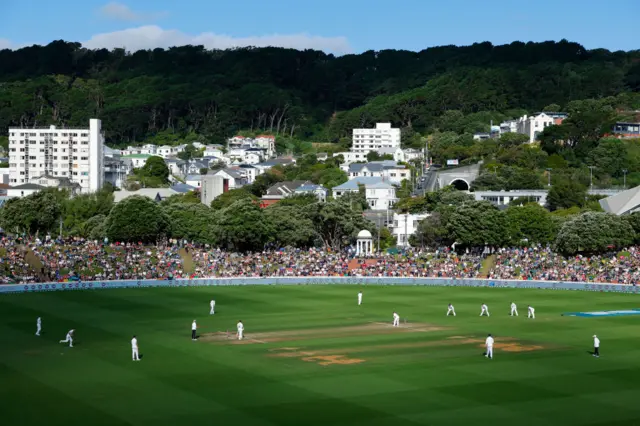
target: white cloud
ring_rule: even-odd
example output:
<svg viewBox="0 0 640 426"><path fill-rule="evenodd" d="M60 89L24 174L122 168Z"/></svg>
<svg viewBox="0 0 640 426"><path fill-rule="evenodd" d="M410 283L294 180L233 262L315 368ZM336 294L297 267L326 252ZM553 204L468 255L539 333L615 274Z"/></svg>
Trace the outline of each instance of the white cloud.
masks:
<svg viewBox="0 0 640 426"><path fill-rule="evenodd" d="M0 50L7 49L11 49L13 46L12 42L9 40L0 38Z"/></svg>
<svg viewBox="0 0 640 426"><path fill-rule="evenodd" d="M164 48L187 45L202 45L209 49L222 49L251 46L258 47L265 47L269 46L301 49L314 49L339 54L350 53L352 50L346 37L327 37L304 34L278 35L280 34L244 37L235 37L208 32L195 35L186 34L178 30L166 30L154 25L148 25L107 33L97 34L82 44L88 48L124 48L130 51L145 49Z"/></svg>
<svg viewBox="0 0 640 426"><path fill-rule="evenodd" d="M136 22L134 21L151 21L160 18L166 14L161 12L155 13L138 12L134 11L126 5L118 2L111 2L99 8L98 13L102 17L115 20Z"/></svg>

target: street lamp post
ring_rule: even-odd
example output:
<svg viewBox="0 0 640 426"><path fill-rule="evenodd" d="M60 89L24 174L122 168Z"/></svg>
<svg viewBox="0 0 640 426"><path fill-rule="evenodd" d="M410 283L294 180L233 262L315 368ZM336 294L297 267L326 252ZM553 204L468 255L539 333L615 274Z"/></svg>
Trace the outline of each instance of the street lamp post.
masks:
<svg viewBox="0 0 640 426"><path fill-rule="evenodd" d="M548 168L546 169L548 173L548 186L551 186L551 174L552 168Z"/></svg>
<svg viewBox="0 0 640 426"><path fill-rule="evenodd" d="M628 172L627 168L622 170L623 174L623 189L626 189L626 175Z"/></svg>

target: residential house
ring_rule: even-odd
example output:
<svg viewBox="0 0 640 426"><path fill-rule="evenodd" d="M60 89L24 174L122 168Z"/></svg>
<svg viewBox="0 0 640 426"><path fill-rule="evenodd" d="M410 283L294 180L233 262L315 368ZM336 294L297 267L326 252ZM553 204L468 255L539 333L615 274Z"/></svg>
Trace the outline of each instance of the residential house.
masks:
<svg viewBox="0 0 640 426"><path fill-rule="evenodd" d="M164 145L157 148L156 155L157 155L165 159L173 155L174 153L173 147L166 145Z"/></svg>
<svg viewBox="0 0 640 426"><path fill-rule="evenodd" d="M419 222L429 216L429 213L417 214L403 214L393 213L393 224L391 228L392 235L394 235L397 242L397 246L402 247L406 247L410 246L409 241L410 236L414 235L418 229Z"/></svg>
<svg viewBox="0 0 640 426"><path fill-rule="evenodd" d="M478 132L473 134L473 139L476 140L487 140L491 139L491 133L483 132Z"/></svg>
<svg viewBox="0 0 640 426"><path fill-rule="evenodd" d="M122 190L114 192L114 202L117 203L133 195L137 195L149 198L157 202L163 201L163 200L179 193L170 188L143 188L136 191L130 191Z"/></svg>
<svg viewBox="0 0 640 426"><path fill-rule="evenodd" d="M241 171L229 168L226 168L213 172L213 176L219 176L228 181L228 190L240 188L248 183L245 174Z"/></svg>
<svg viewBox="0 0 640 426"><path fill-rule="evenodd" d="M208 163L200 159L192 159L185 163L182 167L182 175L191 175L200 174L202 169L208 169L209 165Z"/></svg>
<svg viewBox="0 0 640 426"><path fill-rule="evenodd" d="M26 183L8 188L6 192L7 199L14 198L22 198L40 191L46 188L45 186L32 183Z"/></svg>
<svg viewBox="0 0 640 426"><path fill-rule="evenodd" d="M529 139L529 143L533 143L537 139L539 134L547 127L555 124L553 118L543 113L539 113L541 114L530 116L525 115L517 121L517 132L526 135Z"/></svg>
<svg viewBox="0 0 640 426"><path fill-rule="evenodd" d="M68 178L55 176L51 175L44 174L39 176L34 176L30 178L28 183L35 184L47 187L51 187L69 191L73 195L80 193L82 188L77 182L75 182Z"/></svg>
<svg viewBox="0 0 640 426"><path fill-rule="evenodd" d="M367 153L358 152L350 151L346 151L344 152L339 152L334 154L334 157L340 156L344 157L343 158L342 166L347 166L353 163L358 162L367 162Z"/></svg>
<svg viewBox="0 0 640 426"><path fill-rule="evenodd" d="M295 159L291 157L281 157L277 158L262 162L258 164L253 165L260 170L260 175L266 171L275 166L281 166L285 167L289 165L292 165L296 163Z"/></svg>
<svg viewBox="0 0 640 426"><path fill-rule="evenodd" d="M381 148L376 151L380 156L388 155L392 156L394 161L399 162L407 162L406 158L405 153L400 147L388 147L384 148Z"/></svg>
<svg viewBox="0 0 640 426"><path fill-rule="evenodd" d="M122 161L123 160L128 160L130 161L133 168L140 168L144 166L149 158L153 156L149 154L131 154L129 155L125 155L121 156Z"/></svg>
<svg viewBox="0 0 640 426"><path fill-rule="evenodd" d="M207 145L204 150L203 155L205 157L224 157L224 150L222 146L220 145Z"/></svg>
<svg viewBox="0 0 640 426"><path fill-rule="evenodd" d="M132 162L123 160L118 156L114 157L106 157L103 162L104 168L104 181L109 183L117 188L121 188L125 182L127 177L133 170Z"/></svg>
<svg viewBox="0 0 640 426"><path fill-rule="evenodd" d="M170 158L168 158L164 160L168 168L171 175L182 175L182 171L184 166L185 166L186 162L182 160Z"/></svg>
<svg viewBox="0 0 640 426"><path fill-rule="evenodd" d="M274 204L283 199L294 195L296 190L304 185L312 185L312 182L299 180L297 181L289 181L279 182L271 186L262 197L260 205L263 208Z"/></svg>
<svg viewBox="0 0 640 426"><path fill-rule="evenodd" d="M157 153L157 146L153 144L146 144L141 147L140 152L141 154L156 155Z"/></svg>
<svg viewBox="0 0 640 426"><path fill-rule="evenodd" d="M409 148L404 150L404 158L405 158L404 162L409 162L413 160L423 159L424 155L423 151L419 149Z"/></svg>
<svg viewBox="0 0 640 426"><path fill-rule="evenodd" d="M255 146L264 150L267 158L273 157L276 153L276 149L275 144L276 140L275 136L271 135L258 135L254 140Z"/></svg>
<svg viewBox="0 0 640 426"><path fill-rule="evenodd" d="M185 144L181 144L174 147L173 146L173 151L174 155L176 155L184 151L185 150L187 145ZM195 141L192 145L197 149L200 149L199 146L202 147L202 144L200 144L196 142Z"/></svg>
<svg viewBox="0 0 640 426"><path fill-rule="evenodd" d="M339 198L345 194L359 192L360 185L364 186L366 200L372 210L387 210L392 208L397 201L396 192L396 188L392 185L383 181L383 178L378 176L371 176L369 177L359 177L352 179L345 183L333 188L333 193L335 198Z"/></svg>
<svg viewBox="0 0 640 426"><path fill-rule="evenodd" d="M300 195L313 194L317 198L319 202L326 202L328 194L328 189L321 185L307 183L295 189L294 194L296 195Z"/></svg>
<svg viewBox="0 0 640 426"><path fill-rule="evenodd" d="M0 197L5 197L6 199L7 194L7 190L12 187L9 184L5 183L0 183Z"/></svg>
<svg viewBox="0 0 640 426"><path fill-rule="evenodd" d="M264 156L264 152L262 149L254 148L250 148L245 151L243 158L243 163L246 164L258 164L262 161Z"/></svg>
<svg viewBox="0 0 640 426"><path fill-rule="evenodd" d="M247 180L247 184L252 184L255 180L258 175L262 173L261 170L253 165L247 164L240 164L240 165L236 167L242 172Z"/></svg>
<svg viewBox="0 0 640 426"><path fill-rule="evenodd" d="M349 165L347 171L349 179L352 179L360 177L367 177L371 176L380 177L385 181L390 183L399 185L404 180L411 180L411 170L402 165L398 165L395 161L387 160L383 161L365 163L357 163Z"/></svg>
<svg viewBox="0 0 640 426"><path fill-rule="evenodd" d="M187 175L185 178L185 183L190 186L197 188L201 188L202 176L201 174L193 174L191 175Z"/></svg>
<svg viewBox="0 0 640 426"><path fill-rule="evenodd" d="M322 162L326 161L329 157L330 156L326 153L317 153L316 155L317 161Z"/></svg>

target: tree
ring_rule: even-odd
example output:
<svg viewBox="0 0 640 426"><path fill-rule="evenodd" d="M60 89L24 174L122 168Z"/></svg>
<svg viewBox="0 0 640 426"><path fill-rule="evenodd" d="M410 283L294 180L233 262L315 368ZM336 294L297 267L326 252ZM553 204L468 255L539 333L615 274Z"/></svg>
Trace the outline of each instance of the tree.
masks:
<svg viewBox="0 0 640 426"><path fill-rule="evenodd" d="M367 155L366 157L368 162L378 161L389 160L394 160L394 159L393 155L389 154L385 154L381 155L377 152L375 151L370 151Z"/></svg>
<svg viewBox="0 0 640 426"><path fill-rule="evenodd" d="M537 203L530 203L523 206L511 206L505 211L510 243L519 245L526 240L530 244L547 244L552 242L556 239L557 230L556 225L548 211Z"/></svg>
<svg viewBox="0 0 640 426"><path fill-rule="evenodd" d="M274 226L266 217L261 208L253 201L245 198L237 201L220 211L217 215L217 224L212 228L214 239L221 248L243 252L255 250L262 250L265 244L271 241L274 235Z"/></svg>
<svg viewBox="0 0 640 426"><path fill-rule="evenodd" d="M542 111L545 112L560 112L561 110L561 109L560 105L553 103L544 107Z"/></svg>
<svg viewBox="0 0 640 426"><path fill-rule="evenodd" d="M423 220L419 222L418 228L413 239L409 241L413 246L428 247L438 247L447 246L453 243L446 225L445 217L439 210L431 214Z"/></svg>
<svg viewBox="0 0 640 426"><path fill-rule="evenodd" d="M579 207L584 204L587 194L586 188L581 184L572 180L559 180L553 184L547 195L547 207L552 211L562 208Z"/></svg>
<svg viewBox="0 0 640 426"><path fill-rule="evenodd" d="M227 191L221 194L217 197L211 202L211 209L216 210L221 210L230 206L236 202L242 200L249 200L255 203L258 199L257 197L243 188L238 188Z"/></svg>
<svg viewBox="0 0 640 426"><path fill-rule="evenodd" d="M194 158L198 158L203 156L202 151L199 150L194 147L193 143L190 143L185 146L184 150L178 153L178 158L182 160L186 161L190 160Z"/></svg>
<svg viewBox="0 0 640 426"><path fill-rule="evenodd" d="M271 206L267 207L264 211L265 220L271 223L273 227L273 237L276 244L281 247L289 246L306 248L314 245L314 243L318 236L311 218L307 212L304 204L291 204L287 205L280 202Z"/></svg>
<svg viewBox="0 0 640 426"><path fill-rule="evenodd" d="M525 144L529 142L529 137L526 135L518 133L513 133L505 133L501 135L499 140L499 144L504 147L512 147L519 146Z"/></svg>
<svg viewBox="0 0 640 426"><path fill-rule="evenodd" d="M173 238L207 244L213 243L213 239L210 228L215 219L212 210L208 207L200 203L171 203L162 206L163 213L169 218L170 227L169 225L168 235Z"/></svg>
<svg viewBox="0 0 640 426"><path fill-rule="evenodd" d="M316 231L325 247L338 250L349 244L353 243L357 235L361 230L366 229L373 233L375 225L363 217L361 212L352 210L350 203L344 201L343 197L337 200L329 200L325 203L316 204L309 207L311 212L311 218L314 224Z"/></svg>
<svg viewBox="0 0 640 426"><path fill-rule="evenodd" d="M505 214L488 202L473 201L457 207L452 213L447 224L447 228L455 242L464 246L477 247L487 246L501 247L508 241L507 224Z"/></svg>
<svg viewBox="0 0 640 426"><path fill-rule="evenodd" d="M60 191L56 189L47 189L21 198L15 198L8 200L0 211L0 219L1 227L6 230L12 232L22 232L32 235L39 233L48 233L57 229L62 212L62 202L67 196L66 192Z"/></svg>
<svg viewBox="0 0 640 426"><path fill-rule="evenodd" d="M588 253L600 253L619 249L632 245L636 236L634 230L630 223L621 217L601 212L587 212L573 218L562 225L556 240L556 247L565 254Z"/></svg>
<svg viewBox="0 0 640 426"><path fill-rule="evenodd" d="M102 241L106 235L106 226L105 228L106 217L103 213L92 217L82 224L82 235L92 240L97 240Z"/></svg>
<svg viewBox="0 0 640 426"><path fill-rule="evenodd" d="M62 213L64 230L71 235L88 236L90 229L85 226L85 222L89 221L92 217L101 216L106 217L111 210L114 204L114 196L109 187L90 194L81 194L64 200L62 204Z"/></svg>
<svg viewBox="0 0 640 426"><path fill-rule="evenodd" d="M148 187L152 187L157 184L164 185L168 183L168 178L170 173L166 164L162 158L157 156L150 156L147 160L144 166L137 171L136 176Z"/></svg>
<svg viewBox="0 0 640 426"><path fill-rule="evenodd" d="M475 179L472 184L472 191L492 190L495 191L504 190L507 186L507 182L501 177L494 173L490 173L484 172Z"/></svg>
<svg viewBox="0 0 640 426"><path fill-rule="evenodd" d="M163 211L156 202L146 197L135 195L126 198L115 205L111 210L107 218L105 226L107 236L111 241L118 242L134 242L153 243L165 237L169 229L169 220Z"/></svg>

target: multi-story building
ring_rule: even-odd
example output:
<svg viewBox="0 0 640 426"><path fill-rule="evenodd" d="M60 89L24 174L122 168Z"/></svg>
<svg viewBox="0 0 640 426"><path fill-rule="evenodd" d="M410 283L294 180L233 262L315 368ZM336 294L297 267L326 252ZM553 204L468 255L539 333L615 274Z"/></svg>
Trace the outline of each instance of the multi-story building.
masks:
<svg viewBox="0 0 640 426"><path fill-rule="evenodd" d="M389 160L383 160L385 161L380 161L365 163L358 163L350 164L346 169L349 179L372 176L377 177L382 177L384 181L394 184L400 185L403 180L411 180L411 170L402 165L398 165L395 161ZM345 170L344 165L341 169Z"/></svg>
<svg viewBox="0 0 640 426"><path fill-rule="evenodd" d="M49 177L58 178L66 178L80 186L80 191L84 193L98 191L103 185L104 179L103 154L104 136L99 119L90 119L89 128L70 129L51 126L44 128L9 128L10 184L16 186L32 182L38 178L44 180Z"/></svg>
<svg viewBox="0 0 640 426"><path fill-rule="evenodd" d="M409 240L410 236L415 234L418 229L419 222L429 216L429 213L415 214L402 214L394 213L393 218L393 224L391 227L392 234L396 237L398 247L409 247Z"/></svg>
<svg viewBox="0 0 640 426"><path fill-rule="evenodd" d="M377 151L382 148L399 148L401 145L401 138L400 129L396 128L392 128L390 123L377 123L375 129L353 129L352 147L351 152L358 152L366 154L372 151Z"/></svg>

